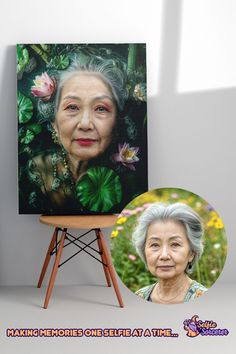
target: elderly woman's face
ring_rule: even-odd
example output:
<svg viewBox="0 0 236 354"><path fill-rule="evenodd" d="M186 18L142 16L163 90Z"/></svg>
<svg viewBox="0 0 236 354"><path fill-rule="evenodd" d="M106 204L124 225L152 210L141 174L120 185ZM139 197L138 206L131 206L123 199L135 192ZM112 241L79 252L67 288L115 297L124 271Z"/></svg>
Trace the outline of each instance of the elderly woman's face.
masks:
<svg viewBox="0 0 236 354"><path fill-rule="evenodd" d="M66 81L62 91L54 126L58 134L60 141L71 157L80 160L88 160L96 157L104 152L111 142L112 136L112 132L116 122L116 113L117 115L116 105L112 94L109 88L98 75L86 72L82 72L73 76Z"/></svg>
<svg viewBox="0 0 236 354"><path fill-rule="evenodd" d="M169 279L174 278L184 272L187 266L188 262L192 261L194 255L193 251L191 251L184 226L178 222L169 220L167 221L158 221L154 222L149 226L145 246L145 255L149 271L155 276L161 279Z"/></svg>

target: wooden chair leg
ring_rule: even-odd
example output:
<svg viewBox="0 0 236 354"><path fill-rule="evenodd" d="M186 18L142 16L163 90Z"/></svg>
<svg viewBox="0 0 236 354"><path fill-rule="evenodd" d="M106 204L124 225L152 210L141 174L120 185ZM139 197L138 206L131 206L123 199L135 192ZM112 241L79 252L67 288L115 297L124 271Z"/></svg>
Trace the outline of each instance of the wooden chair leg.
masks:
<svg viewBox="0 0 236 354"><path fill-rule="evenodd" d="M51 241L49 245L48 249L43 266L41 272L37 286L39 288L41 287L44 277L48 267L49 262L51 257L51 253L56 243L56 241L58 233L58 228L55 228Z"/></svg>
<svg viewBox="0 0 236 354"><path fill-rule="evenodd" d="M107 264L104 254L104 252L101 244L100 235L98 230L95 230L96 235L97 237L97 241L99 250L101 253L101 257L103 264L103 269L105 274L106 279L108 287L111 287L111 283L110 278L108 267L104 265L105 264Z"/></svg>
<svg viewBox="0 0 236 354"><path fill-rule="evenodd" d="M121 294L119 288L115 273L110 256L106 244L104 237L104 236L101 231L101 229L98 229L97 231L98 233L102 249L106 262L106 263L108 266L109 273L112 281L117 298L119 303L120 307L124 307L124 306Z"/></svg>
<svg viewBox="0 0 236 354"><path fill-rule="evenodd" d="M44 305L45 310L48 306L48 305L52 291L54 284L60 261L63 249L65 239L66 235L67 229L65 229L62 231L61 238L57 252L54 263L47 291L44 304Z"/></svg>

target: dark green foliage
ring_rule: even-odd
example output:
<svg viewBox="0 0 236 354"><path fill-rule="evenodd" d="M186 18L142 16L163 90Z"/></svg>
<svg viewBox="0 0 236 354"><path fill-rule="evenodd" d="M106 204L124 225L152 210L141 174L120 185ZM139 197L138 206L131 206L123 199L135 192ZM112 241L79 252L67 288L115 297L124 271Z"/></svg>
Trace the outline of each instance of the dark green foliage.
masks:
<svg viewBox="0 0 236 354"><path fill-rule="evenodd" d="M113 206L120 203L122 194L121 189L121 185L120 181L119 176L115 174L113 170L103 167L95 167L89 169L85 175L81 178L76 187L76 192L77 196L80 200L81 204L90 210L96 212L100 211L105 212L109 211Z"/></svg>
<svg viewBox="0 0 236 354"><path fill-rule="evenodd" d="M19 123L27 123L31 118L33 114L33 104L29 97L24 96L21 92L18 92L17 102L18 106L18 117Z"/></svg>

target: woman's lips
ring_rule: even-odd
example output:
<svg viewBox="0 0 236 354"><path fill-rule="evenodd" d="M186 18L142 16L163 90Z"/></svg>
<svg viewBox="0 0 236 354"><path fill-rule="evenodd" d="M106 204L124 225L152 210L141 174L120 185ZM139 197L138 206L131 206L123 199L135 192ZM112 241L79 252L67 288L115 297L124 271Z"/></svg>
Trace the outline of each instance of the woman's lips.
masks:
<svg viewBox="0 0 236 354"><path fill-rule="evenodd" d="M165 271L167 271L173 268L175 266L157 266L158 269Z"/></svg>
<svg viewBox="0 0 236 354"><path fill-rule="evenodd" d="M80 139L75 139L76 142L81 146L87 147L92 145L97 141L96 139L84 138L78 138Z"/></svg>

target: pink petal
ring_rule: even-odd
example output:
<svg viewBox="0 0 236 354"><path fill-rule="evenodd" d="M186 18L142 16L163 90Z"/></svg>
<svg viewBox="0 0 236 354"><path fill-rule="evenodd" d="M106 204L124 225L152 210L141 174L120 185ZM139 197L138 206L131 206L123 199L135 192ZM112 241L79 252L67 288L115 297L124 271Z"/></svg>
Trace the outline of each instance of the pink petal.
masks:
<svg viewBox="0 0 236 354"><path fill-rule="evenodd" d="M114 154L112 155L112 159L115 161L122 162L123 161L119 153Z"/></svg>
<svg viewBox="0 0 236 354"><path fill-rule="evenodd" d="M123 163L122 162L123 165L133 171L137 170L136 169L134 165L130 163L131 164Z"/></svg>
<svg viewBox="0 0 236 354"><path fill-rule="evenodd" d="M120 152L122 152L126 150L128 147L129 149L129 144L128 144L125 142L121 148Z"/></svg>
<svg viewBox="0 0 236 354"><path fill-rule="evenodd" d="M118 148L119 152L121 152L123 148L124 145L120 144L119 143Z"/></svg>
<svg viewBox="0 0 236 354"><path fill-rule="evenodd" d="M42 97L41 96L43 95L42 91L38 90L40 89L35 88L31 88L31 91L34 96Z"/></svg>

